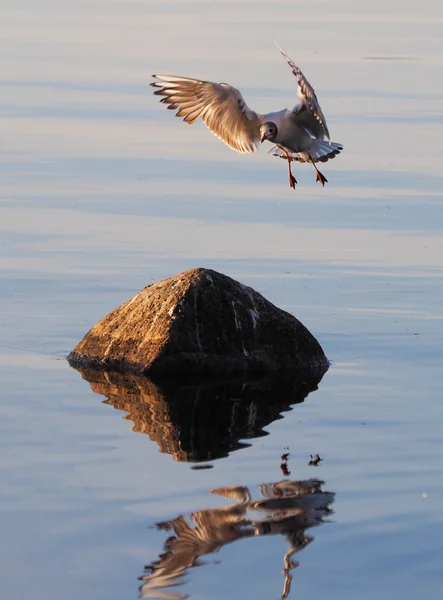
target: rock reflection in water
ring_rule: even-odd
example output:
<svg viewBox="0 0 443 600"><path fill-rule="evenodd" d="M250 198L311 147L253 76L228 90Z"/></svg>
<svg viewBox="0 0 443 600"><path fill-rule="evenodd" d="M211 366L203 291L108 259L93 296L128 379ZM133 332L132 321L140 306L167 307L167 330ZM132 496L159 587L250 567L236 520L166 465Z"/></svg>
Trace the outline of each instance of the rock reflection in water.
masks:
<svg viewBox="0 0 443 600"><path fill-rule="evenodd" d="M292 580L291 570L299 565L291 557L297 552L301 550L315 538L306 535L306 530L324 522L326 516L332 513L330 506L334 499L334 493L321 490L323 482L316 479L303 481L284 481L260 485L262 499L254 501L248 488L241 486L216 489L210 492L237 501L234 505L215 509L201 510L190 515L191 524L181 515L172 520L156 525L160 529L174 532L166 541L163 552L156 561L145 567L145 574L141 577L140 596L144 598L161 598L169 600L184 600L188 594L170 589L184 583L183 578L188 568L201 565L198 558L204 555L218 552L223 546L242 538L267 535L283 535L289 543L289 548L283 559L284 566L283 573L284 579L281 600L288 597Z"/></svg>
<svg viewBox="0 0 443 600"><path fill-rule="evenodd" d="M126 418L134 423L133 431L146 433L158 445L161 452L171 454L175 460L187 462L207 461L227 456L230 452L250 445L240 441L265 435L264 427L280 417L282 412L290 410L293 404L301 403L310 392L316 389L322 374L315 379L297 380L280 375L257 378L212 380L194 382L174 381L154 383L146 377L93 370L81 370L82 375L90 384L93 391L108 398L104 402L128 413Z"/></svg>

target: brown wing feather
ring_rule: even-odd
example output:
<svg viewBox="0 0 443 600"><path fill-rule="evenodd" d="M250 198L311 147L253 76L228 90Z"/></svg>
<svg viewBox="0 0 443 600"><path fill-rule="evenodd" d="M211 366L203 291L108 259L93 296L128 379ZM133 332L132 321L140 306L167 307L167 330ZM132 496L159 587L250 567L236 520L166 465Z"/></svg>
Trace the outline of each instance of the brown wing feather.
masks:
<svg viewBox="0 0 443 600"><path fill-rule="evenodd" d="M165 75L153 75L158 80L150 84L158 89L153 93L162 97L161 102L167 104L168 109L177 110L176 116L183 117L185 122L192 124L200 117L209 129L226 144L238 152L245 153L255 151L260 141L260 128L261 122L258 115L247 106L240 92L235 88L225 83L215 83L182 77Z"/></svg>

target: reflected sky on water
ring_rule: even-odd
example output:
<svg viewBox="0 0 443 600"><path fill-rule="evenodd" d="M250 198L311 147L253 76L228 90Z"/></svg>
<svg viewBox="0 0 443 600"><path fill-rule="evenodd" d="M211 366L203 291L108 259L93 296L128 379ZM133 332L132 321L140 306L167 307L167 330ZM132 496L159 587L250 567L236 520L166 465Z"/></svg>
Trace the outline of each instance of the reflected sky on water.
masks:
<svg viewBox="0 0 443 600"><path fill-rule="evenodd" d="M437 598L442 586L441 564L442 366L443 278L441 139L443 87L441 41L443 14L440 0L394 2L337 0L233 2L72 0L0 1L2 21L0 83L0 375L1 379L0 460L0 584L7 598L95 598L136 598L144 565L158 561L167 536L154 525L228 506L227 499L207 492L214 489L247 488L256 502L260 483L281 481L281 455L289 448L290 482L320 478L335 495L333 523L315 529L315 540L298 555L289 598L306 595L345 599ZM212 267L245 283L300 319L320 342L333 365L302 403L276 404L248 436L240 426L231 431L235 451L228 444L209 470L197 470L160 449L158 441L132 431L135 422L117 386L115 411L103 404L110 390L94 390L63 359L96 321L152 282L196 266ZM151 73L163 72L223 81L239 87L251 108L265 112L293 104L296 82L269 38L274 37L314 84L333 139L344 144L344 153L322 166L329 183L322 190L308 165L294 169L299 183L295 192L288 188L285 163L262 152L242 157L223 145L199 123L189 128L158 103L149 86ZM215 555L217 563L186 571L186 583L174 590L191 598L274 598L283 592L283 537L262 535L226 545ZM317 452L324 460L315 468L307 463ZM206 414L201 429L210 433L212 424Z"/></svg>

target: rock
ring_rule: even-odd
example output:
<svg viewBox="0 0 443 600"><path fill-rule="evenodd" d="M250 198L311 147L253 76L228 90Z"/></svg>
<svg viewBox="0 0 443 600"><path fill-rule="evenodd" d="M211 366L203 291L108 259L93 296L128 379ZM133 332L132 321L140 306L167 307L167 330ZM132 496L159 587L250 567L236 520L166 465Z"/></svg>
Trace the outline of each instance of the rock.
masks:
<svg viewBox="0 0 443 600"><path fill-rule="evenodd" d="M153 374L258 372L288 370L303 372L325 371L329 364L318 342L296 318L275 306L255 290L211 269L197 268L185 272L147 287L98 322L68 356L71 366Z"/></svg>
<svg viewBox="0 0 443 600"><path fill-rule="evenodd" d="M86 369L80 371L83 378L88 381L93 392L106 397L105 403L127 413L127 418L133 422L133 430L148 435L152 441L156 442L161 452L171 454L175 460L183 462L201 462L226 457L230 452L250 446L245 440L266 435L264 428L275 420L281 418L282 413L290 410L293 405L303 402L308 394L316 389L321 378L299 380L280 373L275 373L258 376L216 377L198 379L193 382L165 380L156 383L144 376Z"/></svg>

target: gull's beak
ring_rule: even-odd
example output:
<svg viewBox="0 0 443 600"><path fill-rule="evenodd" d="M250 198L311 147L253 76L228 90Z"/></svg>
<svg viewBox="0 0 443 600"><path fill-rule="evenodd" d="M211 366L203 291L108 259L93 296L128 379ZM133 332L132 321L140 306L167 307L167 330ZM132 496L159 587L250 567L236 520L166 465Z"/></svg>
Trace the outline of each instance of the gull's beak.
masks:
<svg viewBox="0 0 443 600"><path fill-rule="evenodd" d="M267 138L266 137L266 132L263 132L261 135L260 141L261 141L262 144Z"/></svg>

